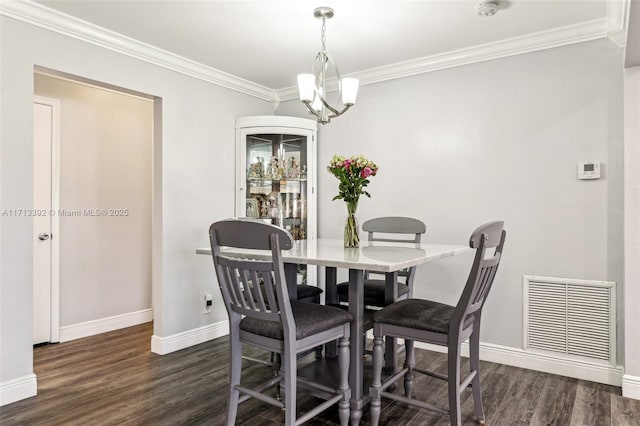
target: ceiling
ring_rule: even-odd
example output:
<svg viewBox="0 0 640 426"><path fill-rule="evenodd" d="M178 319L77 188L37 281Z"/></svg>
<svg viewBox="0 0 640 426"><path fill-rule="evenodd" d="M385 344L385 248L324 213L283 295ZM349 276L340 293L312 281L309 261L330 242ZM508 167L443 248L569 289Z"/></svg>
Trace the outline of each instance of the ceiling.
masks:
<svg viewBox="0 0 640 426"><path fill-rule="evenodd" d="M342 75L366 73L383 67L422 62L443 56L454 59L470 49L499 44L509 46L528 40L539 40L543 47L553 46L556 38L582 41L606 36L611 30L611 5L626 2L618 0L499 0L499 12L494 17L481 17L475 11L476 1L458 0L435 1L361 0L264 0L260 1L124 0L36 0L40 4L106 29L273 90L291 89L295 85L297 73L309 72L314 57L320 47L321 22L312 16L316 6L329 6L335 8L335 17L327 22L327 49L338 65Z"/></svg>

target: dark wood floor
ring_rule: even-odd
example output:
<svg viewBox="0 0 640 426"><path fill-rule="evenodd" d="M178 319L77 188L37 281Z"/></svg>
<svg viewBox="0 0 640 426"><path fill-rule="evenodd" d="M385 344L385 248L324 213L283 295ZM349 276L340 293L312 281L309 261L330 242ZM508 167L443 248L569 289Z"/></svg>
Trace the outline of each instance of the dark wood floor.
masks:
<svg viewBox="0 0 640 426"><path fill-rule="evenodd" d="M226 402L227 338L222 338L164 356L152 354L149 349L152 330L150 323L113 332L61 344L39 347L34 350L35 372L38 378L38 396L0 407L0 425L224 425ZM640 425L640 401L623 398L619 388L497 364L482 362L483 399L488 425ZM436 413L414 409L401 404L383 401L382 425L447 425L449 419ZM279 409L251 400L240 406L238 424L256 426L280 424L281 417ZM418 375L415 387L417 396L442 406L446 406L446 389L443 382ZM417 363L444 372L446 368L443 354L417 350ZM265 366L248 363L242 378L254 383L266 379L270 373ZM339 425L337 410L330 410L307 424L314 425ZM463 419L465 424L473 424L471 392L464 392L463 397ZM304 410L316 400L310 397L299 397L299 410ZM361 425L369 424L369 414L366 408Z"/></svg>

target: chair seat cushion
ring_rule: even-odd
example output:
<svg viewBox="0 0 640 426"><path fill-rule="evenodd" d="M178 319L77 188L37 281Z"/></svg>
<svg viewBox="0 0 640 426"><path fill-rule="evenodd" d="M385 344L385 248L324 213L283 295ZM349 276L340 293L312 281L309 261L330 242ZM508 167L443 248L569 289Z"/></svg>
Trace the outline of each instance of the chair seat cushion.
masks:
<svg viewBox="0 0 640 426"><path fill-rule="evenodd" d="M324 291L316 286L306 285L297 285L297 299L300 300L300 299L313 298L320 295Z"/></svg>
<svg viewBox="0 0 640 426"><path fill-rule="evenodd" d="M339 308L311 303L291 301L291 306L296 325L296 339L298 340L330 329L352 321L353 317L350 313ZM246 317L240 321L240 329L250 333L259 335L270 338L282 340L284 339L282 324L279 322L260 320L248 317Z"/></svg>
<svg viewBox="0 0 640 426"><path fill-rule="evenodd" d="M377 306L386 306L385 301L385 281L380 279L364 279L364 302L366 305ZM337 291L340 302L348 302L348 282L337 284ZM403 283L398 283L398 297L401 298L405 296L409 293L409 287Z"/></svg>
<svg viewBox="0 0 640 426"><path fill-rule="evenodd" d="M448 334L449 330L449 323L455 307L433 301L418 299L406 299L392 304L378 311L374 315L374 322L439 333ZM472 324L474 318L469 318L465 321L464 328L466 328Z"/></svg>

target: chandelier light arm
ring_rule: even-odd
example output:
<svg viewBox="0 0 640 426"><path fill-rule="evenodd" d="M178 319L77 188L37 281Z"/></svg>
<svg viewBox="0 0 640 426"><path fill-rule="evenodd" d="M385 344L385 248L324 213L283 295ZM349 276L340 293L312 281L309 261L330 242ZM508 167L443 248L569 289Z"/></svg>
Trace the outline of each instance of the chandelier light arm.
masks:
<svg viewBox="0 0 640 426"><path fill-rule="evenodd" d="M329 120L340 116L350 109L353 104L348 104L340 111L338 111L333 108L329 106L330 111L331 110L332 114L327 115L323 114L319 111L315 110L311 105L311 101L302 101L306 106L310 113L316 116L321 123L325 124L331 121Z"/></svg>
<svg viewBox="0 0 640 426"><path fill-rule="evenodd" d="M332 113L336 116L337 116L341 115L344 111L343 109L343 112L340 112L328 103L323 96L319 96L319 98L322 104Z"/></svg>
<svg viewBox="0 0 640 426"><path fill-rule="evenodd" d="M318 118L322 118L322 115L317 112L311 105L311 101L303 100L305 101L302 101L306 106L310 113L314 115Z"/></svg>

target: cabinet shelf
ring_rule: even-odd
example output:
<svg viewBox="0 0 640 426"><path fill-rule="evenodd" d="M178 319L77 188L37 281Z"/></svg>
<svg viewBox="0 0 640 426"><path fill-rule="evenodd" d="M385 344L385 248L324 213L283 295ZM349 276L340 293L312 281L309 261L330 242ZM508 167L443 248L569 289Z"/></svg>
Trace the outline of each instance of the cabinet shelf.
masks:
<svg viewBox="0 0 640 426"><path fill-rule="evenodd" d="M307 182L307 178L301 178L295 179L291 178L285 179L278 179L258 178L248 177L246 181L261 183L285 182Z"/></svg>

